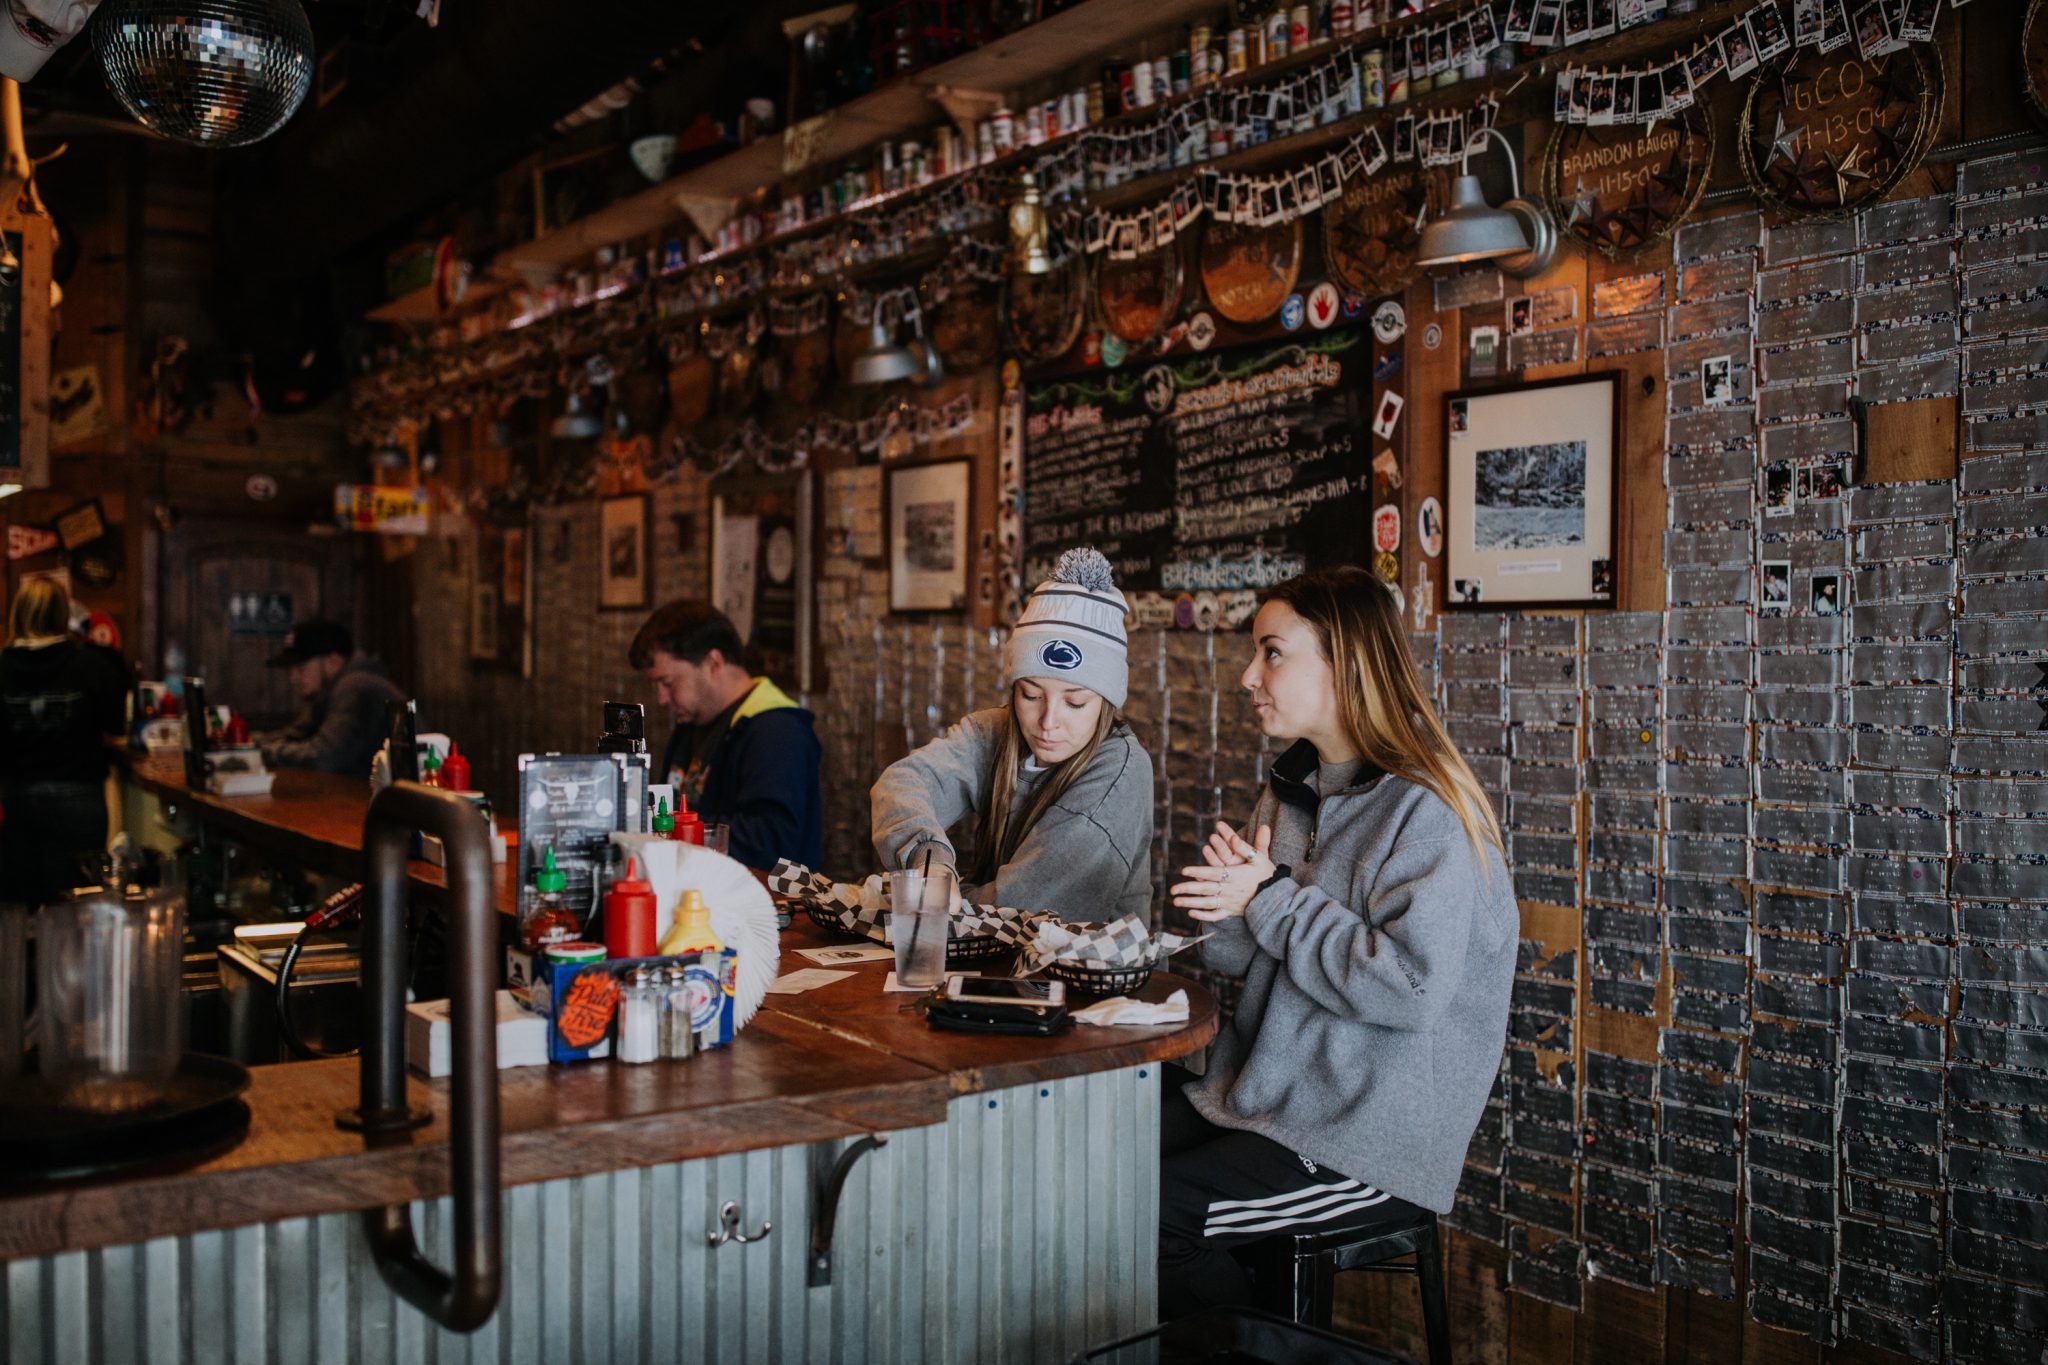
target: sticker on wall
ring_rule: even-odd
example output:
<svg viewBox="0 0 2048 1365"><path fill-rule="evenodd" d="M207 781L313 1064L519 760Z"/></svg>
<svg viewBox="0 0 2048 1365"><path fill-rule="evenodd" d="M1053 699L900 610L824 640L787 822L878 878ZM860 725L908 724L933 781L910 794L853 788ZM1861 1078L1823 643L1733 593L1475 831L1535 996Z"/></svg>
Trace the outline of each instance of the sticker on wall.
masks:
<svg viewBox="0 0 2048 1365"><path fill-rule="evenodd" d="M1252 590L1234 590L1225 594L1222 600L1222 620L1225 628L1234 629L1244 626L1255 617L1259 604L1258 593Z"/></svg>
<svg viewBox="0 0 2048 1365"><path fill-rule="evenodd" d="M1174 623L1174 603L1162 594L1154 593L1139 594L1135 606L1135 612L1139 626L1163 630Z"/></svg>
<svg viewBox="0 0 2048 1365"><path fill-rule="evenodd" d="M1377 410L1373 425L1373 432L1382 439L1391 439L1397 422L1404 405L1404 399L1400 394L1391 392L1384 395Z"/></svg>
<svg viewBox="0 0 2048 1365"><path fill-rule="evenodd" d="M1222 614L1220 601L1214 593L1206 591L1195 594L1194 603L1194 623L1196 629L1207 632L1215 630L1220 622Z"/></svg>
<svg viewBox="0 0 2048 1365"><path fill-rule="evenodd" d="M1195 599L1191 594L1183 592L1173 600L1173 623L1176 628L1189 629L1194 626L1197 614Z"/></svg>
<svg viewBox="0 0 2048 1365"><path fill-rule="evenodd" d="M1440 347L1442 340L1442 329L1440 325L1435 323L1430 323L1425 328L1422 334L1422 344L1426 350L1435 351Z"/></svg>
<svg viewBox="0 0 2048 1365"><path fill-rule="evenodd" d="M1342 316L1347 321L1355 320L1363 314L1367 300L1362 295L1352 292L1345 292L1342 297L1341 304Z"/></svg>
<svg viewBox="0 0 2048 1365"><path fill-rule="evenodd" d="M1373 520L1373 534L1375 549L1381 552L1397 551L1400 543L1400 513L1397 506L1388 503L1375 509Z"/></svg>
<svg viewBox="0 0 2048 1365"><path fill-rule="evenodd" d="M1700 369L1703 404L1709 407L1727 406L1735 400L1735 387L1733 377L1733 356L1721 355L1702 359Z"/></svg>
<svg viewBox="0 0 2048 1365"><path fill-rule="evenodd" d="M1102 362L1106 367L1113 368L1121 365L1127 354L1127 348L1124 339L1113 332L1102 335L1100 342L1100 353Z"/></svg>
<svg viewBox="0 0 2048 1365"><path fill-rule="evenodd" d="M1382 449L1372 462L1373 480L1373 501L1375 505L1394 501L1396 491L1401 488L1403 482L1397 457L1391 449Z"/></svg>
<svg viewBox="0 0 2048 1365"><path fill-rule="evenodd" d="M1389 350L1382 353L1374 363L1373 370L1374 383L1387 383L1400 373L1402 366L1402 353L1398 350Z"/></svg>
<svg viewBox="0 0 2048 1365"><path fill-rule="evenodd" d="M1101 362L1102 354L1102 338L1100 333L1090 330L1081 339L1081 357L1083 365L1092 366Z"/></svg>
<svg viewBox="0 0 2048 1365"><path fill-rule="evenodd" d="M1338 291L1334 285L1326 281L1317 285L1307 296L1307 314L1311 326L1317 330L1325 330L1338 319L1341 307Z"/></svg>
<svg viewBox="0 0 2048 1365"><path fill-rule="evenodd" d="M1012 391L1018 388L1021 380L1021 367L1017 359L1013 357L1004 361L1001 370L1001 378L1002 386L1005 391Z"/></svg>
<svg viewBox="0 0 2048 1365"><path fill-rule="evenodd" d="M1498 372L1500 329L1496 327L1473 327L1469 343L1468 376L1474 379L1494 377Z"/></svg>
<svg viewBox="0 0 2048 1365"><path fill-rule="evenodd" d="M1205 311L1196 313L1187 325L1186 338L1191 348L1197 351L1204 351L1212 344L1216 336L1216 325L1212 315Z"/></svg>
<svg viewBox="0 0 2048 1365"><path fill-rule="evenodd" d="M279 489L277 481L272 475L259 473L250 475L245 481L245 495L253 501L266 502L276 499Z"/></svg>
<svg viewBox="0 0 2048 1365"><path fill-rule="evenodd" d="M1381 581L1391 586L1398 584L1399 568L1398 555L1391 551L1380 551L1374 555L1372 563L1373 571Z"/></svg>
<svg viewBox="0 0 2048 1365"><path fill-rule="evenodd" d="M1406 326L1405 310L1397 300L1386 300L1374 311L1371 324L1375 337L1384 344L1390 344L1398 340L1405 334Z"/></svg>
<svg viewBox="0 0 2048 1365"><path fill-rule="evenodd" d="M1432 560L1440 556L1443 545L1443 514L1441 504L1435 496L1423 498L1419 508L1417 527L1418 543L1424 555Z"/></svg>
<svg viewBox="0 0 2048 1365"><path fill-rule="evenodd" d="M1280 320L1283 327L1290 332L1301 327L1304 318L1305 307L1301 294L1295 293L1287 296L1280 311Z"/></svg>

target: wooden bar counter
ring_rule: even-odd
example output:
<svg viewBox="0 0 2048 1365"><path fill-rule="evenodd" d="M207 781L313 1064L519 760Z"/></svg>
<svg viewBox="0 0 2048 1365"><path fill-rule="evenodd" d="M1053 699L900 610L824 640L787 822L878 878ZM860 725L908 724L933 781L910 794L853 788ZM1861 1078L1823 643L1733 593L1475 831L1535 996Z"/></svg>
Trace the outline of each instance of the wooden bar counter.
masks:
<svg viewBox="0 0 2048 1365"><path fill-rule="evenodd" d="M1146 1028L1075 1027L1053 1039L938 1033L883 983L889 963L877 961L805 994L773 995L731 1045L685 1062L522 1068L500 1072L504 1274L498 1312L475 1334L448 1333L388 1290L370 1259L361 1211L415 1200L422 1247L445 1266L451 1237L445 1083L410 1080L411 1099L434 1110L431 1125L374 1151L333 1121L356 1097L354 1060L275 1065L254 1072L248 1133L228 1151L121 1176L45 1185L0 1180L0 1361L610 1361L614 1360L1055 1361L1153 1322L1161 1064L1206 1045L1218 1026L1214 999L1193 983L1157 972L1141 994L1155 1000L1184 988L1192 1005L1186 1024ZM134 776L234 835L340 876L354 876L366 784L282 773L271 797L221 798L184 792L181 777L141 768ZM809 965L791 950L833 941L801 919L783 935L781 972ZM825 1179L841 1152L867 1134L886 1141L854 1161L836 1203ZM808 1242L829 1205L837 1224L822 1277ZM729 1201L748 1240L711 1244ZM413 865L423 890L438 884L439 868Z"/></svg>

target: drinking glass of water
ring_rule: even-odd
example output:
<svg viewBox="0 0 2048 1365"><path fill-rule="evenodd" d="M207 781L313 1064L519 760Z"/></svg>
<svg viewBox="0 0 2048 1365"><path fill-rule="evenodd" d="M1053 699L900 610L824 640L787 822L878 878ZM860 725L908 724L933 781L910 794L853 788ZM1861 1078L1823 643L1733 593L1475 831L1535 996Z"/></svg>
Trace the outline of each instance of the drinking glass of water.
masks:
<svg viewBox="0 0 2048 1365"><path fill-rule="evenodd" d="M953 869L942 865L925 871L896 871L889 874L891 903L890 935L894 948L898 983L907 987L932 988L944 979L946 951L950 930L950 910L958 887Z"/></svg>

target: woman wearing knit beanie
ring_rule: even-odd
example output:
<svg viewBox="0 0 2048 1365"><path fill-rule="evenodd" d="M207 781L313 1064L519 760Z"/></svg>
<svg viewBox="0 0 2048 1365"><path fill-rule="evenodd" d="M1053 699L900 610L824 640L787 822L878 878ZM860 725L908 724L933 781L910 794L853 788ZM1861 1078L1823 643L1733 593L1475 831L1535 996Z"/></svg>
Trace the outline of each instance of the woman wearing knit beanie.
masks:
<svg viewBox="0 0 2048 1365"><path fill-rule="evenodd" d="M1004 651L1008 705L970 713L940 737L886 769L871 790L873 846L886 869L911 868L930 860L957 868L966 901L1053 912L1070 921L1101 921L1132 914L1149 924L1152 898L1150 863L1153 799L1152 762L1118 714L1129 687L1124 602L1103 556L1094 549L1073 549L1062 555L1053 575L1033 592ZM963 862L948 831L968 825L973 853Z"/></svg>

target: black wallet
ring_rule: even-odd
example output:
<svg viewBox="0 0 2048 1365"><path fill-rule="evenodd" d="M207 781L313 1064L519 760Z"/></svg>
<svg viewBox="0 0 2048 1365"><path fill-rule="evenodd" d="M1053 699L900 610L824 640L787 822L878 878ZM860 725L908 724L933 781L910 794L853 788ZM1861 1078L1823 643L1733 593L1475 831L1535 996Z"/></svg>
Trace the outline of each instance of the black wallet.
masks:
<svg viewBox="0 0 2048 1365"><path fill-rule="evenodd" d="M926 1003L926 1015L932 1027L956 1031L1049 1036L1070 1026L1071 1018L1065 1006L1039 1007L1016 1004L956 1000L937 995Z"/></svg>

